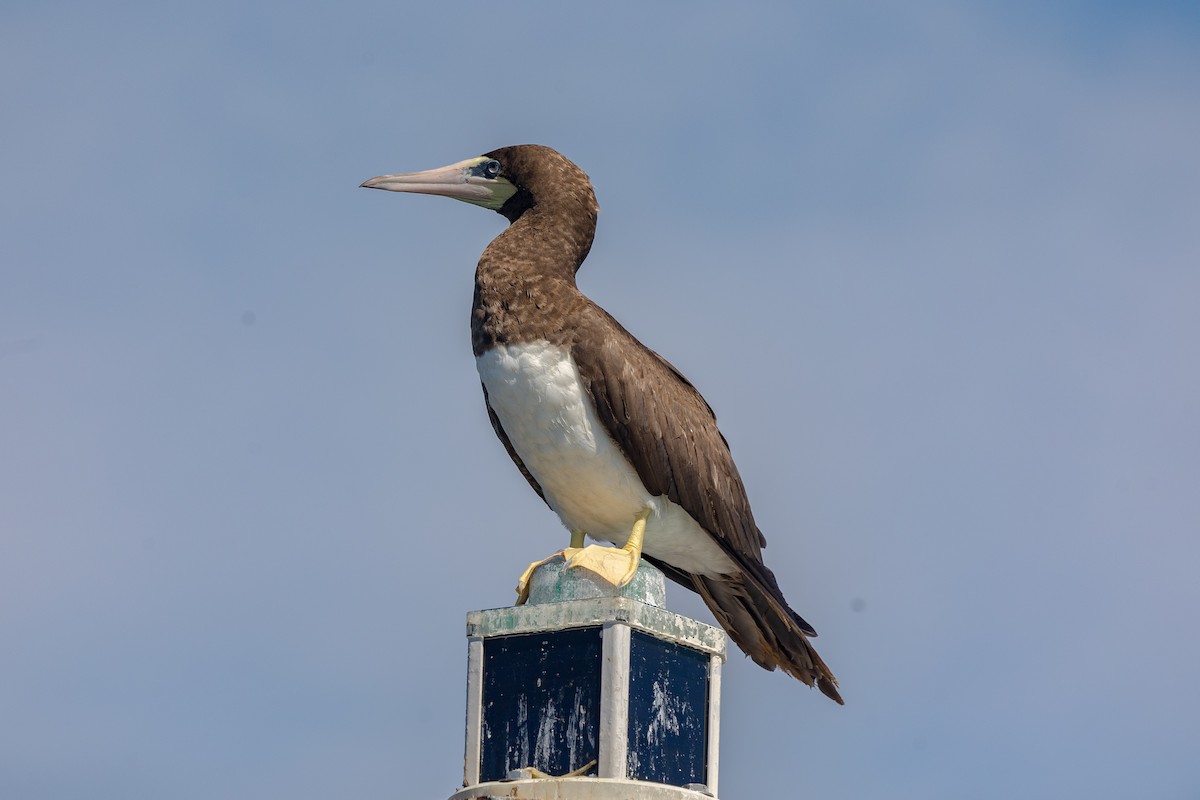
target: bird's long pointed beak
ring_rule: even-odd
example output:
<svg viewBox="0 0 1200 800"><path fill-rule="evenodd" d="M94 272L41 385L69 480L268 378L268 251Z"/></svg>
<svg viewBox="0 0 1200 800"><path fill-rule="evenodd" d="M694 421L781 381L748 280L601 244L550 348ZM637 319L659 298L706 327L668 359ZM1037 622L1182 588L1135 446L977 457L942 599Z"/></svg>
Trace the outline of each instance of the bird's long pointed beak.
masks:
<svg viewBox="0 0 1200 800"><path fill-rule="evenodd" d="M409 173L378 176L362 183L360 187L402 192L419 193L449 197L497 210L516 192L516 186L502 177L490 178L482 174L481 166L490 160L485 157L478 157L435 169Z"/></svg>

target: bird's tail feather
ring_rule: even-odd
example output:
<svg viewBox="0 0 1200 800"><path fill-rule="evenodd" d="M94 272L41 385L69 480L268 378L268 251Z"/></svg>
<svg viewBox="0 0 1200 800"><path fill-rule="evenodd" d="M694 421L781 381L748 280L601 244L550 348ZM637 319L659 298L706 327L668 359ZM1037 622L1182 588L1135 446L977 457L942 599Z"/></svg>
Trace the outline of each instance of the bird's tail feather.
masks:
<svg viewBox="0 0 1200 800"><path fill-rule="evenodd" d="M825 695L840 704L844 704L837 688L837 680L809 642L809 635L816 635L811 627L790 609L777 590L773 593L749 575L728 575L717 577L690 575L692 584L737 645L758 664L768 670L779 668L811 687L815 685Z"/></svg>

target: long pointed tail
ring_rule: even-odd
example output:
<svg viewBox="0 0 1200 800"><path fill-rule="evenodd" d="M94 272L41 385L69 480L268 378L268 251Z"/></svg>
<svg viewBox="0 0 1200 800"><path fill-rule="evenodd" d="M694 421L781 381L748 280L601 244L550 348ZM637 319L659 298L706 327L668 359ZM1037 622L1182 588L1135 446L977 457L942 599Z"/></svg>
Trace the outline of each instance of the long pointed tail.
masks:
<svg viewBox="0 0 1200 800"><path fill-rule="evenodd" d="M691 583L737 645L758 664L768 670L779 668L811 687L815 685L823 694L840 704L845 704L837 689L837 680L811 644L808 637L816 632L786 604L777 588L772 592L751 577L734 575L717 577L690 575Z"/></svg>

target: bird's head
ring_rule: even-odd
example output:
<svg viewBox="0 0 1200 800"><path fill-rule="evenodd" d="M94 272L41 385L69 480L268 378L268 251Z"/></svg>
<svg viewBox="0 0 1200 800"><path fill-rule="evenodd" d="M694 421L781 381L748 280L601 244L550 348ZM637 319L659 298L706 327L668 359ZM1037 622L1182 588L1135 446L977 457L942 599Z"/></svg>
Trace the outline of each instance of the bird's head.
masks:
<svg viewBox="0 0 1200 800"><path fill-rule="evenodd" d="M576 165L553 149L539 145L516 145L500 149L443 167L418 172L378 176L362 183L361 187L446 196L496 211L513 222L531 208L542 206L575 206L595 216L597 203L588 176Z"/></svg>

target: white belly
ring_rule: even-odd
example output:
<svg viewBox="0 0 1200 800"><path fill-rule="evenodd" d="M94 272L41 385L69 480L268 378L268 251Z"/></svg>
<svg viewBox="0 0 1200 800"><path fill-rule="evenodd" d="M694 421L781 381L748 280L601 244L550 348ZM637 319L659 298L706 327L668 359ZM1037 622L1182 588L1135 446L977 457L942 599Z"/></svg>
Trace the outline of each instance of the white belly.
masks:
<svg viewBox="0 0 1200 800"><path fill-rule="evenodd" d="M547 502L569 530L581 530L593 538L624 545L637 514L650 507L643 552L690 572L707 575L726 574L736 570L732 561L711 538L683 509L663 496L650 496L637 474L600 423L582 385L577 367L566 349L543 342L495 347L477 358L477 367L492 407L517 454L539 484Z"/></svg>

